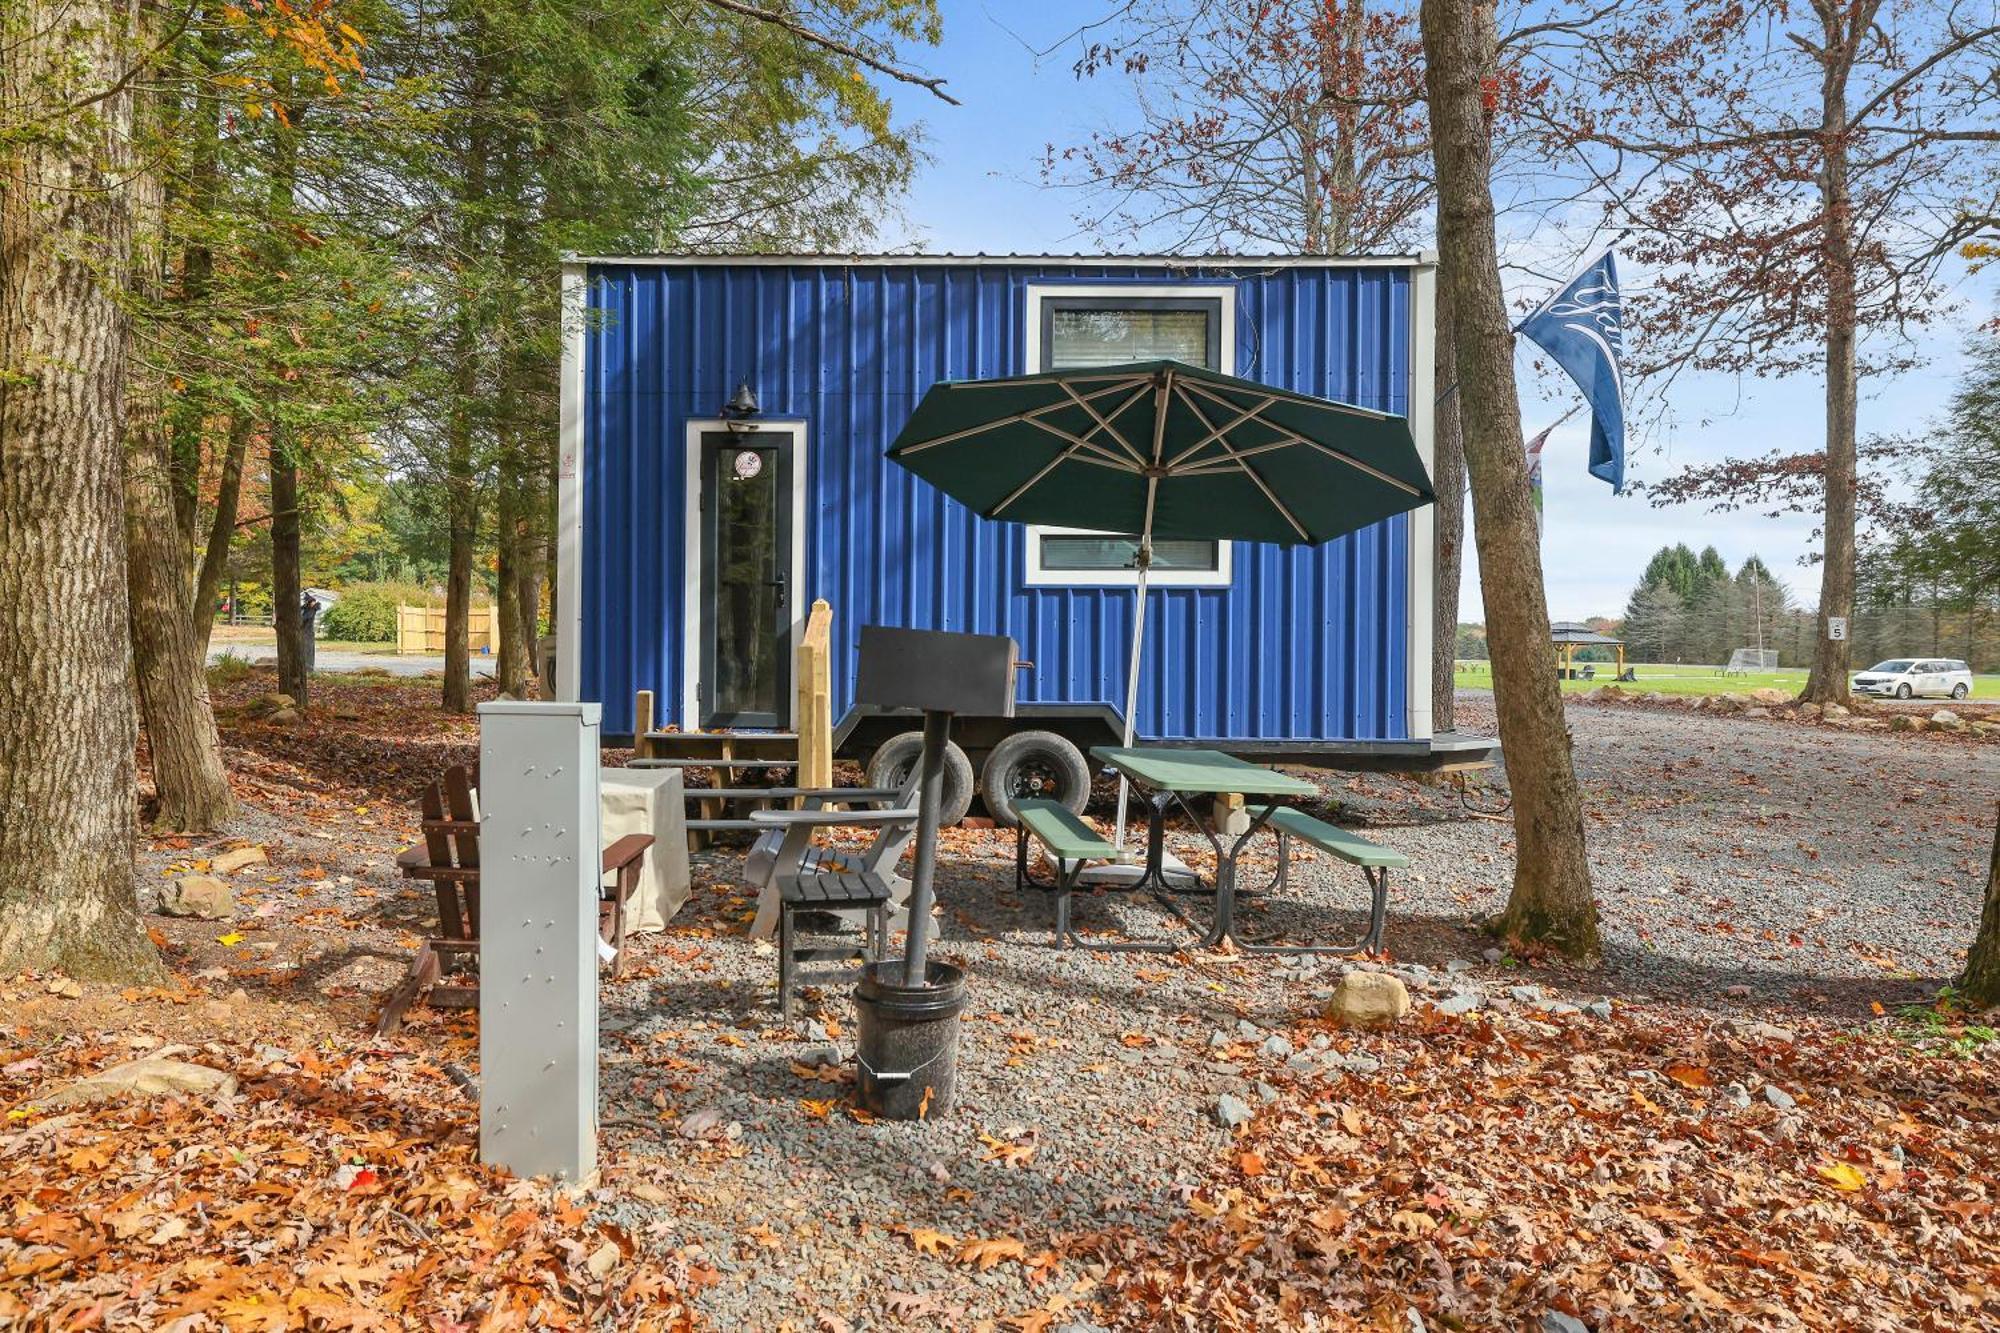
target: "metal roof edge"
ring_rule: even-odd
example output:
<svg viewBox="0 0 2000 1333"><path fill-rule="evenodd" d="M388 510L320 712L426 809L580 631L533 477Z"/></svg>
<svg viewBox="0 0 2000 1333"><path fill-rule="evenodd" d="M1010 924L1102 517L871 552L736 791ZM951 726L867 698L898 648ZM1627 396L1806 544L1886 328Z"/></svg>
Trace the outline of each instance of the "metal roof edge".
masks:
<svg viewBox="0 0 2000 1333"><path fill-rule="evenodd" d="M1346 255L1241 254L1167 255L1010 254L662 254L618 256L563 254L560 261L566 266L686 267L699 266L879 267L1004 266L1057 263L1102 267L1161 267L1190 269L1245 268L1433 267L1438 262L1435 250L1407 253Z"/></svg>

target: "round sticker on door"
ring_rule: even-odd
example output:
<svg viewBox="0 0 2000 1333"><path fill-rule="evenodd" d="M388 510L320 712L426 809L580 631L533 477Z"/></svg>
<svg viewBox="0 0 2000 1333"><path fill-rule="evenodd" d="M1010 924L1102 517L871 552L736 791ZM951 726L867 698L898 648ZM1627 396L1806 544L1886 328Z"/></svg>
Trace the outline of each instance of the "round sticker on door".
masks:
<svg viewBox="0 0 2000 1333"><path fill-rule="evenodd" d="M734 457L732 464L733 473L738 479L747 480L759 475L763 466L762 452L751 450L745 450L737 453Z"/></svg>

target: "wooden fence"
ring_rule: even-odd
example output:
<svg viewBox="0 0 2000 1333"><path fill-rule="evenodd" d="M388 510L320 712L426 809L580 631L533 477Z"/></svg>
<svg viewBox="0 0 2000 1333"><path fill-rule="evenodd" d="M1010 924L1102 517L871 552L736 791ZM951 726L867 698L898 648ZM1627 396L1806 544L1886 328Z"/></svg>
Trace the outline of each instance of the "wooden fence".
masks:
<svg viewBox="0 0 2000 1333"><path fill-rule="evenodd" d="M446 615L445 608L399 605L397 620L397 653L405 655L423 654L441 655L445 652ZM499 645L498 604L471 608L468 627L468 650L473 655L496 653Z"/></svg>

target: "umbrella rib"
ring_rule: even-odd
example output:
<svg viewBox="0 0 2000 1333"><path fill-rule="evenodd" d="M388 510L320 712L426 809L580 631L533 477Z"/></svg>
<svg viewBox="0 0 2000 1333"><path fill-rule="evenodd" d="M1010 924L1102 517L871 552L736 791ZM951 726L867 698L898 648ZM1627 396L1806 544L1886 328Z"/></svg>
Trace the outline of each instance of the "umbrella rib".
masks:
<svg viewBox="0 0 2000 1333"><path fill-rule="evenodd" d="M1240 405L1226 397L1224 393L1266 393L1275 402L1285 402L1315 410L1329 411L1348 416L1354 416L1376 421L1395 420L1396 415L1333 400L1260 386L1255 387L1230 385L1222 389L1199 380L1189 380L1191 388L1221 405L1234 409Z"/></svg>
<svg viewBox="0 0 2000 1333"><path fill-rule="evenodd" d="M1224 435L1218 433L1216 441L1225 454L1245 475L1249 476L1272 506L1305 542L1313 541L1311 535L1259 474L1238 456ZM1214 429L1198 405L1181 390L1181 399L1205 428Z"/></svg>
<svg viewBox="0 0 2000 1333"><path fill-rule="evenodd" d="M1024 496L1064 462L1072 459L1129 473L1131 469L1122 462L1097 458L1081 453L1077 445L1073 445L1053 458L1024 483L984 513L985 518L998 519L1002 512Z"/></svg>
<svg viewBox="0 0 2000 1333"><path fill-rule="evenodd" d="M1000 418L945 435L907 445L896 451L894 456L899 458L1011 425L1025 423L1038 423L1042 416L1058 411L1071 409L1076 405L1067 399L1023 412ZM1146 382L1143 378L1127 376L1121 382L1093 391L1085 397L1092 399L1108 396L1132 385L1142 385ZM953 388L972 387L977 382L969 382L963 385L953 384Z"/></svg>
<svg viewBox="0 0 2000 1333"><path fill-rule="evenodd" d="M1262 412L1277 401L1276 396L1266 396L1255 406L1241 410L1239 415L1225 426L1213 429L1204 438L1185 449L1168 461L1167 466L1173 468L1208 445ZM1186 392L1182 390L1183 401L1186 401Z"/></svg>
<svg viewBox="0 0 2000 1333"><path fill-rule="evenodd" d="M1082 396L1066 381L1058 381L1065 392L1096 421L1098 428L1108 433L1131 458L1143 466L1145 461L1143 455L1111 424L1111 420L1125 411L1144 395L1143 385L1111 412L1109 417L1100 414L1093 405Z"/></svg>
<svg viewBox="0 0 2000 1333"><path fill-rule="evenodd" d="M1296 443L1315 450L1364 472L1411 495L1421 495L1420 489L1361 460L1325 444L1300 436L1294 435L1285 440L1272 442L1277 445ZM1191 383L1185 388L1226 405L1230 405L1226 399L1215 399L1215 395L1209 394L1197 383ZM1370 413L1370 417L1387 420L1379 414ZM1326 404L1333 407L1338 404Z"/></svg>
<svg viewBox="0 0 2000 1333"><path fill-rule="evenodd" d="M1151 458L1152 467L1161 466L1168 403L1175 390L1173 371L1169 369L1161 374L1158 383ZM1203 425L1208 423L1203 418Z"/></svg>
<svg viewBox="0 0 2000 1333"><path fill-rule="evenodd" d="M1090 439L1089 435L1079 436L1038 419L1022 423L1034 427L1069 442L1072 447L1067 453L1073 453L1078 449L1087 449L1099 455L1111 465L1121 467L1125 470L1136 473L1140 470L1135 464L1138 460L1130 459ZM1093 427L1091 434L1095 433L1097 428Z"/></svg>

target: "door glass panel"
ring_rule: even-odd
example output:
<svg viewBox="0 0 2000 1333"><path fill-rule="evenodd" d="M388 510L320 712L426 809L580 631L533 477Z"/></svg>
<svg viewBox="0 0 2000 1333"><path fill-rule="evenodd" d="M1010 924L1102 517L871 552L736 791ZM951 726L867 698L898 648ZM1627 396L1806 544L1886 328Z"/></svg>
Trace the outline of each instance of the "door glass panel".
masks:
<svg viewBox="0 0 2000 1333"><path fill-rule="evenodd" d="M714 694L708 705L712 713L728 717L767 715L772 721L784 715L782 656L789 646L779 635L785 620L786 569L781 530L780 455L776 448L727 446L716 450L711 484L714 508L713 569Z"/></svg>

